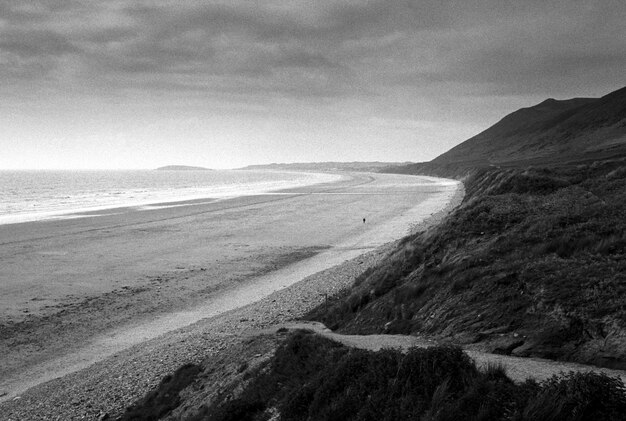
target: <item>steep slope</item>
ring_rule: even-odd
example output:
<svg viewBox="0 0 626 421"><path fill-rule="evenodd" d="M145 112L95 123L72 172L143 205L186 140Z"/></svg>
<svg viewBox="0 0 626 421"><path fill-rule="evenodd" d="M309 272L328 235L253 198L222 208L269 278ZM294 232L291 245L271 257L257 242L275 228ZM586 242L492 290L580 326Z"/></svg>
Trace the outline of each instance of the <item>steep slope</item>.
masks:
<svg viewBox="0 0 626 421"><path fill-rule="evenodd" d="M521 109L508 115L491 127L455 147L429 162L416 164L390 169L390 172L421 173L448 176L459 176L471 169L490 166L504 166L547 165L586 161L620 156L626 153L626 87L598 99L590 98L576 98L568 100L548 99L534 106Z"/></svg>
<svg viewBox="0 0 626 421"><path fill-rule="evenodd" d="M405 238L394 253L378 267L359 278L351 290L331 306L320 306L310 317L344 333L408 333L427 335L491 352L574 361L624 369L626 365L626 214L626 157L558 168L486 168L475 172L465 183L467 193L463 204L440 225L424 233Z"/></svg>
<svg viewBox="0 0 626 421"><path fill-rule="evenodd" d="M582 106L594 104L597 100L580 98L564 101L549 99L535 106L521 109L507 116L491 127L433 160L432 162L440 164L475 162L491 163L518 158L522 156L527 157L531 152L527 145L542 136L546 128L552 126L555 120L561 118L563 114L569 114ZM532 152L543 149L540 144Z"/></svg>
<svg viewBox="0 0 626 421"><path fill-rule="evenodd" d="M405 239L395 255L378 268L360 279L349 294L332 307L320 309L310 316L334 329L350 333L413 333L426 334L495 352L569 360L626 368L626 309L623 298L626 293L626 169L626 87L598 99L581 98L565 101L549 100L506 116L498 123L428 163L400 167L390 171L465 178L466 196L463 204L444 223L427 233Z"/></svg>

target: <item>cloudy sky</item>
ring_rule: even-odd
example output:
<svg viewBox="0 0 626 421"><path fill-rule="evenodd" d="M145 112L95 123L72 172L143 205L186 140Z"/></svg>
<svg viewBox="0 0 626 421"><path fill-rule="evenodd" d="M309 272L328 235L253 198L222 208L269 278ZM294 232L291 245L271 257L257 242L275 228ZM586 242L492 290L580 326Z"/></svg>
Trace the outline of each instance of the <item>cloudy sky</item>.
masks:
<svg viewBox="0 0 626 421"><path fill-rule="evenodd" d="M505 114L549 97L600 96L626 85L626 4L623 0L513 1L431 1L167 0L0 0L0 169L29 168L149 168L170 164L199 165L216 168L230 168L256 163L319 161L427 161L499 120Z"/></svg>

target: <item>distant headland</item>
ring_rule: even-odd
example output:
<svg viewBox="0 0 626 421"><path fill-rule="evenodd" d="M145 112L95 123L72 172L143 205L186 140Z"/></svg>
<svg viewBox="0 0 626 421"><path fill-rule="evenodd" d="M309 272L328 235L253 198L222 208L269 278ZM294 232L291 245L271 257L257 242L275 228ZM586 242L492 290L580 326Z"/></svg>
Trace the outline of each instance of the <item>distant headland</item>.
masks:
<svg viewBox="0 0 626 421"><path fill-rule="evenodd" d="M165 166L157 168L156 170L159 171L192 171L201 170L210 171L210 169L203 167L194 166L176 165L168 165L170 166Z"/></svg>

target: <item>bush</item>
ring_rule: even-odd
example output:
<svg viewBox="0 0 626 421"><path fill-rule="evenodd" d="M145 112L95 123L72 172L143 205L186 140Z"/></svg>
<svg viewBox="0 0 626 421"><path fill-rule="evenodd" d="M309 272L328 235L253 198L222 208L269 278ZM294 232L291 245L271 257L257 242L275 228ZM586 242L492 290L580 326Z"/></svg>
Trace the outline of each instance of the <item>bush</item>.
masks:
<svg viewBox="0 0 626 421"><path fill-rule="evenodd" d="M216 405L206 410L207 417L193 419L226 420L267 420L270 416L270 408L277 408L281 419L286 421L305 420L370 420L375 421L420 419L437 421L466 419L515 421L530 420L621 420L626 414L626 389L621 381L602 374L588 373L573 373L554 377L540 384L530 381L519 385L512 382L506 375L502 367L490 366L481 371L461 349L453 347L414 348L405 353L393 349L376 352L347 348L315 335L300 332L290 336L277 351L272 361L270 370L259 374L242 393L239 398Z"/></svg>
<svg viewBox="0 0 626 421"><path fill-rule="evenodd" d="M511 421L542 420L554 421L579 420L623 420L626 416L626 389L621 380L596 373L577 373L571 372L563 376L555 376L543 383L539 391L529 398L521 410L511 417Z"/></svg>
<svg viewBox="0 0 626 421"><path fill-rule="evenodd" d="M561 178L543 174L530 170L522 173L514 172L502 182L489 191L489 194L496 195L510 193L521 194L544 195L552 193L562 188L569 186L569 182Z"/></svg>
<svg viewBox="0 0 626 421"><path fill-rule="evenodd" d="M199 366L191 364L186 364L179 368L174 374L164 377L156 390L151 392L142 400L136 404L128 408L120 419L123 421L148 421L160 419L175 408L179 406L180 402L179 392L194 381L201 370Z"/></svg>

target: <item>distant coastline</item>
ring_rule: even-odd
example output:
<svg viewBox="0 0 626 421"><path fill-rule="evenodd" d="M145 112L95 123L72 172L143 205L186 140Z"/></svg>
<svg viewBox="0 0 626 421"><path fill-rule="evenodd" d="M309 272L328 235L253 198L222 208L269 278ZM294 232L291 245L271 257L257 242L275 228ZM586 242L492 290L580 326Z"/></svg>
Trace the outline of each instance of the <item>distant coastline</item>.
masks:
<svg viewBox="0 0 626 421"><path fill-rule="evenodd" d="M339 175L277 172L247 172L207 170L157 171L151 170L116 171L101 170L81 171L46 171L0 172L0 186L13 186L13 189L0 193L0 225L42 220L71 217L89 212L128 207L143 207L149 205L178 202L201 199L242 196L329 182L340 179Z"/></svg>
<svg viewBox="0 0 626 421"><path fill-rule="evenodd" d="M411 165L413 163L407 162L358 162L322 162L300 163L277 163L257 165L250 165L239 169L242 170L267 170L290 171L326 171L371 172L378 172L382 169L391 167Z"/></svg>
<svg viewBox="0 0 626 421"><path fill-rule="evenodd" d="M203 167L196 166L176 165L168 165L170 166L165 166L157 168L156 167L156 171L197 171L195 170L202 171L212 171L211 169Z"/></svg>

